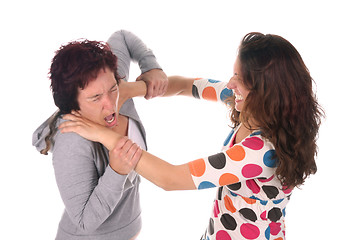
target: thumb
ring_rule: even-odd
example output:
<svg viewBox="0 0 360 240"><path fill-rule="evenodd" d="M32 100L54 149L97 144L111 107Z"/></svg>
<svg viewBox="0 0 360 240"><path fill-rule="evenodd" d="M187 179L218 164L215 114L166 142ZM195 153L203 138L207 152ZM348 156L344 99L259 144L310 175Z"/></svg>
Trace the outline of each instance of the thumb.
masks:
<svg viewBox="0 0 360 240"><path fill-rule="evenodd" d="M141 75L137 77L136 80L137 81L144 81Z"/></svg>

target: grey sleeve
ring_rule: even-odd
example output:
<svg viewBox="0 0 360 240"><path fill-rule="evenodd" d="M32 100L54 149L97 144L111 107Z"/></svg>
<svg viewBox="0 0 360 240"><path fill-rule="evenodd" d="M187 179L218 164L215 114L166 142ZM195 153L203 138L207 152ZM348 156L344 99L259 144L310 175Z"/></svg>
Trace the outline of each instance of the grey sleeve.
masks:
<svg viewBox="0 0 360 240"><path fill-rule="evenodd" d="M161 69L160 65L158 64L155 56L151 50L134 34L128 31L122 30L113 33L107 42L109 45L113 53L117 56L118 60L118 73L120 77L124 77L127 82L129 75L130 62L134 61L138 63L142 73L146 72L152 69Z"/></svg>
<svg viewBox="0 0 360 240"><path fill-rule="evenodd" d="M105 170L103 175L100 178L95 163L94 158L96 153L94 151L93 142L87 140L74 133L58 133L54 146L53 153L53 163L56 180L59 190L67 212L75 225L87 232L91 232L97 229L111 214L123 195L127 175L122 175L118 174L109 166L104 165Z"/></svg>

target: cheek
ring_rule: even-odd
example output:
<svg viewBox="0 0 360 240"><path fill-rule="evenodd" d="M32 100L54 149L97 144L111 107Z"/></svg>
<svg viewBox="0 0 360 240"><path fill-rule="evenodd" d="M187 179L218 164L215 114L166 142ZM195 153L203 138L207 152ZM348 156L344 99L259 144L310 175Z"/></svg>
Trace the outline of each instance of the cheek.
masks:
<svg viewBox="0 0 360 240"><path fill-rule="evenodd" d="M81 106L79 111L82 116L92 121L98 122L99 114L97 114L97 110L95 109L98 109L93 106Z"/></svg>

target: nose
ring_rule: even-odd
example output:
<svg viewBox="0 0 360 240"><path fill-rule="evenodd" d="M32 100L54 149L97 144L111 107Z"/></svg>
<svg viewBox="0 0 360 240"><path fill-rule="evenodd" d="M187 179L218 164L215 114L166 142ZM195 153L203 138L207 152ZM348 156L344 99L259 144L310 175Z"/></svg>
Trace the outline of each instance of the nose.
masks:
<svg viewBox="0 0 360 240"><path fill-rule="evenodd" d="M114 109L113 108L113 102L110 96L108 95L104 95L103 100L102 98L103 102L103 109L110 110Z"/></svg>
<svg viewBox="0 0 360 240"><path fill-rule="evenodd" d="M232 76L227 84L227 88L232 89L234 89L235 88L234 79Z"/></svg>

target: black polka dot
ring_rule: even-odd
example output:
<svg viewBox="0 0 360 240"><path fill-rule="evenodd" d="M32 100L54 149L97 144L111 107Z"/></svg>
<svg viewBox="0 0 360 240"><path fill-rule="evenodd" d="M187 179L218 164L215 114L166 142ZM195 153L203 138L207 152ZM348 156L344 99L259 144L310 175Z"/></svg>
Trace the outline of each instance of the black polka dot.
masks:
<svg viewBox="0 0 360 240"><path fill-rule="evenodd" d="M227 185L227 187L231 190L235 191L240 189L241 187L241 182L237 182L239 183L230 184L232 185Z"/></svg>
<svg viewBox="0 0 360 240"><path fill-rule="evenodd" d="M215 234L214 233L214 221L211 217L210 219L208 229L208 233L211 235Z"/></svg>
<svg viewBox="0 0 360 240"><path fill-rule="evenodd" d="M291 193L288 197L287 195L287 199L290 200L290 198L292 194Z"/></svg>
<svg viewBox="0 0 360 240"><path fill-rule="evenodd" d="M254 222L258 219L257 218L256 214L252 209L248 208L243 208L239 210L239 213L245 218Z"/></svg>
<svg viewBox="0 0 360 240"><path fill-rule="evenodd" d="M235 230L237 226L237 224L234 218L230 215L226 213L221 216L220 220L223 226L228 230Z"/></svg>
<svg viewBox="0 0 360 240"><path fill-rule="evenodd" d="M214 155L213 155L209 157L208 158L209 164L210 162L211 166L217 169L221 169L225 167L226 163L226 158L224 153L219 153Z"/></svg>
<svg viewBox="0 0 360 240"><path fill-rule="evenodd" d="M279 220L282 216L282 212L280 208L272 208L268 213L268 219L269 219L273 222L275 222Z"/></svg>
<svg viewBox="0 0 360 240"><path fill-rule="evenodd" d="M222 186L218 188L217 196L218 198L216 199L221 200L222 200L222 196L223 186Z"/></svg>
<svg viewBox="0 0 360 240"><path fill-rule="evenodd" d="M279 193L279 192L278 188L277 188L273 186L262 186L263 191L264 191L269 199L272 199L276 197Z"/></svg>
<svg viewBox="0 0 360 240"><path fill-rule="evenodd" d="M200 99L198 90L196 86L194 84L192 87L192 94L194 97L195 98Z"/></svg>

